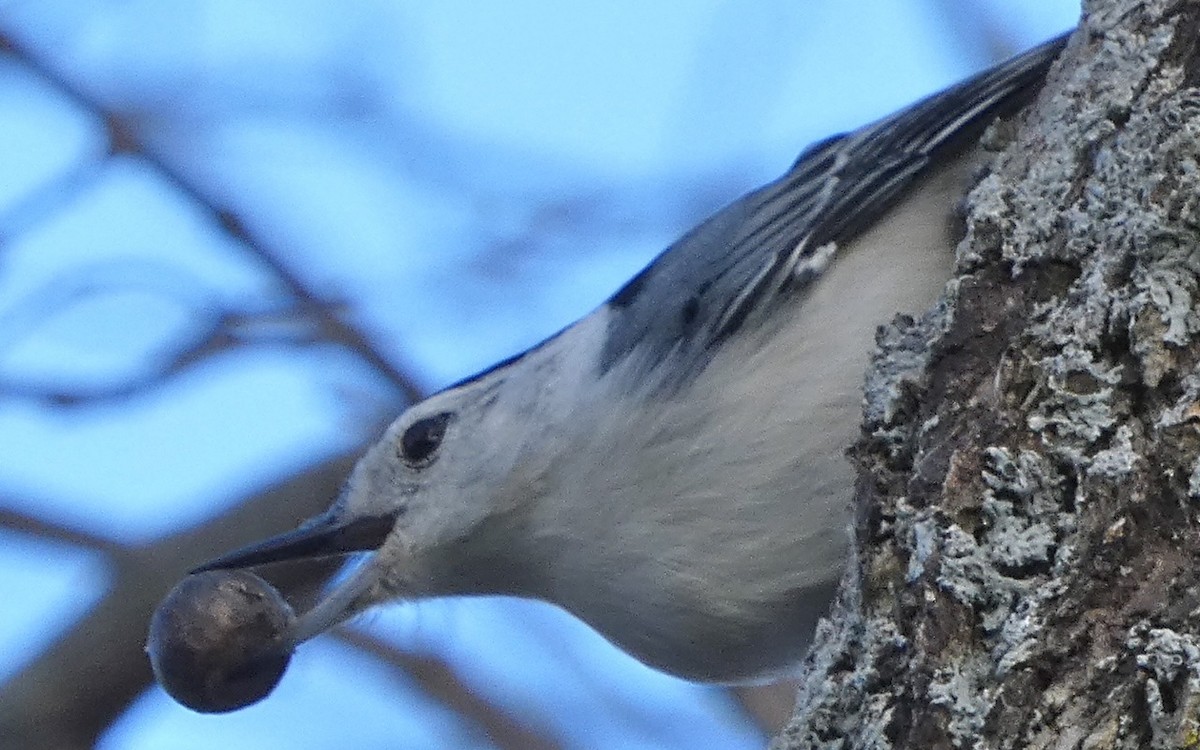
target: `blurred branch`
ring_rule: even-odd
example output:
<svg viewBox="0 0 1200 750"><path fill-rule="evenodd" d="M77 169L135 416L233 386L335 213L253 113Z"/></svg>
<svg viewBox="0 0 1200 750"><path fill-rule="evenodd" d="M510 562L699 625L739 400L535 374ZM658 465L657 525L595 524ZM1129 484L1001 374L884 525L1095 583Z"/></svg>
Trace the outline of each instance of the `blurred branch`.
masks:
<svg viewBox="0 0 1200 750"><path fill-rule="evenodd" d="M43 401L61 407L85 405L135 396L216 355L249 346L279 344L299 346L323 343L321 323L313 314L313 308L273 307L252 310L234 308L232 304L198 292L202 285L183 276L177 268L137 260L132 263L109 262L74 269L25 296L25 300L0 313L0 349L32 334L40 325L90 296L134 290L163 295L187 309L191 330L139 374L125 377L114 383L89 387L45 385L16 377L0 378L0 396ZM338 302L328 301L324 313L336 317Z"/></svg>
<svg viewBox="0 0 1200 750"><path fill-rule="evenodd" d="M29 191L8 205L0 214L0 244L9 243L26 231L71 202L90 188L101 170L104 161L85 159Z"/></svg>
<svg viewBox="0 0 1200 750"><path fill-rule="evenodd" d="M110 154L131 153L155 171L181 194L206 210L218 225L249 252L286 288L302 311L320 321L323 339L339 344L354 352L395 386L409 403L420 400L422 391L409 375L390 362L357 326L329 312L331 307L290 268L279 253L272 249L267 241L252 230L234 208L223 205L170 163L140 136L132 120L109 108L69 80L56 69L5 31L0 30L0 48L48 82L51 86L81 108L96 115L107 130Z"/></svg>
<svg viewBox="0 0 1200 750"><path fill-rule="evenodd" d="M987 66L1006 59L1021 51L1021 45L1016 42L1017 37L995 10L987 8L985 3L956 0L930 0L931 15L942 20L945 29L954 31L943 35L944 41L958 48L962 55L978 66Z"/></svg>
<svg viewBox="0 0 1200 750"><path fill-rule="evenodd" d="M349 626L335 631L338 638L372 656L401 674L404 678L416 680L428 694L438 699L460 716L481 728L489 741L500 748L516 750L554 750L560 746L551 739L521 725L499 708L491 704L462 682L449 665L436 657L405 652L378 636Z"/></svg>
<svg viewBox="0 0 1200 750"><path fill-rule="evenodd" d="M127 548L118 542L84 530L50 521L18 509L18 506L28 506L32 504L28 501L19 502L0 495L0 527L35 537L40 540L62 543L116 556L127 552Z"/></svg>

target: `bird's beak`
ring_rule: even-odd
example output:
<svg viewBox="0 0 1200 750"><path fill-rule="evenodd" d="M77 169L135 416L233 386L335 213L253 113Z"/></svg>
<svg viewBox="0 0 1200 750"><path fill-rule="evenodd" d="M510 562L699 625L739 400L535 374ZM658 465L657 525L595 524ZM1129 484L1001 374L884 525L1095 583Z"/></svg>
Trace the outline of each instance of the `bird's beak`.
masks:
<svg viewBox="0 0 1200 750"><path fill-rule="evenodd" d="M213 570L242 568L272 563L315 558L375 550L383 544L394 525L396 518L389 516L366 517L342 522L327 513L316 518L297 529L247 546L220 556L190 571L196 573Z"/></svg>
<svg viewBox="0 0 1200 750"><path fill-rule="evenodd" d="M359 552L378 551L388 540L396 520L394 516L365 517L341 522L327 512L297 529L225 554L194 569L193 573L315 558ZM336 625L371 603L368 593L379 581L384 569L374 555L323 596L313 608L299 617L291 635L294 642L307 640Z"/></svg>

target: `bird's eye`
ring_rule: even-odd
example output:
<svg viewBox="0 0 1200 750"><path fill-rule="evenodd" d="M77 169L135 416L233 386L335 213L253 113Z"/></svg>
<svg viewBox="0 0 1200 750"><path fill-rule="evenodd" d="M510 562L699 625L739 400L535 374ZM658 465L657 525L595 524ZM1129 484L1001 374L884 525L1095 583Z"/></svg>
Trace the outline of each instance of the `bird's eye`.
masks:
<svg viewBox="0 0 1200 750"><path fill-rule="evenodd" d="M432 462L445 434L446 428L453 415L448 411L420 419L410 425L404 432L400 440L400 454L402 459L411 466L423 466Z"/></svg>

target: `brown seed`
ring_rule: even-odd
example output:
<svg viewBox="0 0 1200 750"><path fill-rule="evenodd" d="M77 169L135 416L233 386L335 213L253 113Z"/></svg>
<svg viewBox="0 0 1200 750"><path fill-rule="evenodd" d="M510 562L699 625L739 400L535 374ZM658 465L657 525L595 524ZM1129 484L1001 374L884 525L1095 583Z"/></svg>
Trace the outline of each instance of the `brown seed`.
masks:
<svg viewBox="0 0 1200 750"><path fill-rule="evenodd" d="M157 681L176 701L196 711L206 713L229 712L249 705L267 696L280 681L295 647L290 636L296 619L293 610L276 589L256 575L242 570L218 570L187 576L168 594L152 616L146 649Z"/></svg>

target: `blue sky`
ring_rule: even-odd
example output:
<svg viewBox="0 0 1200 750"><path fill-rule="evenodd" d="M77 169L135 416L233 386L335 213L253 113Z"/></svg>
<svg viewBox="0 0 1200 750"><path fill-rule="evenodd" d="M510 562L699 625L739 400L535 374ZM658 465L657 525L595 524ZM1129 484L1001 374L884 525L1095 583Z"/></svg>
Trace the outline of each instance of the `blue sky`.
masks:
<svg viewBox="0 0 1200 750"><path fill-rule="evenodd" d="M723 203L782 172L807 143L885 114L992 62L974 21L1016 52L1073 25L1079 7L1057 0L955 3L881 0L651 3L273 1L0 1L0 30L23 41L91 95L136 117L153 143L193 179L252 219L310 285L352 303L352 318L427 389L442 386L536 342L593 308L683 231ZM134 157L105 158L101 124L21 64L0 58L0 432L0 499L49 519L133 544L209 518L239 492L357 443L397 398L375 374L337 348L267 345L222 355L140 394L63 410L20 395L13 384L92 390L134 379L223 307L269 312L281 299L279 284L189 201ZM364 626L414 650L443 654L474 688L570 747L760 747L762 738L724 694L646 670L558 611L543 605L486 599L393 607L367 617ZM320 638L301 650L275 696L247 711L216 718L191 714L155 689L143 696L100 744L104 750L210 747L481 747L442 705L388 676L341 642ZM0 529L0 681L14 673L102 595L109 573L100 556ZM296 323L280 322L283 338L304 333Z"/></svg>

